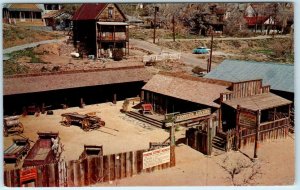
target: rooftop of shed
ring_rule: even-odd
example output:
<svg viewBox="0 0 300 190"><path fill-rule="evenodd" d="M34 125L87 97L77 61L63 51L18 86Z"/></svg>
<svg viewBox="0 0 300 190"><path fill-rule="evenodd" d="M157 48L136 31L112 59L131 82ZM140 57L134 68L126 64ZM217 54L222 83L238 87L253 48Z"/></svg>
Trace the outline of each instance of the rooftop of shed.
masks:
<svg viewBox="0 0 300 190"><path fill-rule="evenodd" d="M93 71L88 71L68 72L55 74L41 75L33 75L18 77L9 77L3 79L4 88L3 95L8 95L28 93L48 91L53 90L73 88L102 85L122 83L132 82L147 81L151 76L151 74L147 72L145 68L140 66L134 67L120 68L100 69Z"/></svg>
<svg viewBox="0 0 300 190"><path fill-rule="evenodd" d="M246 108L254 111L263 110L264 110L281 106L291 104L292 102L286 99L271 93L264 93L262 94L256 95L247 97L239 98L234 99L223 102L224 103L236 109L237 109L237 105L239 105L243 108Z"/></svg>
<svg viewBox="0 0 300 190"><path fill-rule="evenodd" d="M218 80L206 79L179 74L174 74L162 72L152 77L142 89L145 90L180 99L196 103L218 108L221 106L216 102L220 97L220 93L228 92L230 91L226 89L232 84L230 82L222 81Z"/></svg>

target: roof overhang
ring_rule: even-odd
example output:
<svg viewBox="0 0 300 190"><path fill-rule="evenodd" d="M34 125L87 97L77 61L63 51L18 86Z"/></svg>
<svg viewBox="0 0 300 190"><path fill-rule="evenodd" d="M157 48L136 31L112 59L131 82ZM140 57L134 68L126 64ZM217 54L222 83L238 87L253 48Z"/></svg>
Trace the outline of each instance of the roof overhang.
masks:
<svg viewBox="0 0 300 190"><path fill-rule="evenodd" d="M286 99L271 93L265 93L257 95L247 97L239 98L234 99L223 102L221 102L235 109L237 109L237 105L242 106L240 107L255 111L269 109L277 107L291 104L292 102Z"/></svg>
<svg viewBox="0 0 300 190"><path fill-rule="evenodd" d="M122 26L126 26L129 24L125 22L97 22L97 24L102 25L115 25L116 26L117 25Z"/></svg>

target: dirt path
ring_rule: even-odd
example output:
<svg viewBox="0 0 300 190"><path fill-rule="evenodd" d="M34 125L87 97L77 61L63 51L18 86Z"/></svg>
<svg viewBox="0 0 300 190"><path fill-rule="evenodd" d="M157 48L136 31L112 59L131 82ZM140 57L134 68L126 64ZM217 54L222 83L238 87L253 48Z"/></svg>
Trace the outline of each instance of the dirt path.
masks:
<svg viewBox="0 0 300 190"><path fill-rule="evenodd" d="M135 46L141 49L143 49L147 51L153 52L154 54L158 54L164 51L176 53L181 53L181 61L182 61L186 64L192 66L198 66L204 68L208 67L207 66L207 62L199 59L195 56L198 56L191 53L187 53L179 52L163 47L161 47L157 45L146 41L134 39L130 39L130 42L132 46ZM213 68L217 65L213 64L212 67Z"/></svg>
<svg viewBox="0 0 300 190"><path fill-rule="evenodd" d="M60 42L66 39L67 38L64 38L60 39L48 40L36 42L27 44L19 45L21 46L16 46L5 49L3 49L3 54L6 54L11 53L17 51L23 50L23 49L35 47L42 44L55 43Z"/></svg>

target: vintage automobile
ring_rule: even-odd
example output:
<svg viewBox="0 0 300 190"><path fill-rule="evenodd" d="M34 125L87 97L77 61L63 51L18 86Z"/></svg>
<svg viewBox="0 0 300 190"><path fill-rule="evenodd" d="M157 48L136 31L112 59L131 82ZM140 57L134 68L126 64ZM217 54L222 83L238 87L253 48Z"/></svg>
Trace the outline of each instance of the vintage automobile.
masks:
<svg viewBox="0 0 300 190"><path fill-rule="evenodd" d="M200 47L193 49L193 53L196 54L205 54L209 53L210 49L203 47Z"/></svg>

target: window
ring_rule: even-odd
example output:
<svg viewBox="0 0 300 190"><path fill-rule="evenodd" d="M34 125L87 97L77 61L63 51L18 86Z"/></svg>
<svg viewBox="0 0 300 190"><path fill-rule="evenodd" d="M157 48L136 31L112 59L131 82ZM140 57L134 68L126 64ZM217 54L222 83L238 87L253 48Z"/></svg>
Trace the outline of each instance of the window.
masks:
<svg viewBox="0 0 300 190"><path fill-rule="evenodd" d="M111 19L113 18L113 7L109 7L108 10L108 18Z"/></svg>

